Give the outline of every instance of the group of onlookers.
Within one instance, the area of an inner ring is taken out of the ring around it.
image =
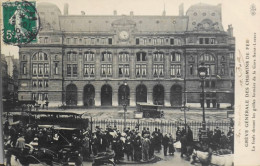
[[[181,145],[181,156],[187,153],[187,147],[192,145],[193,141],[193,133],[190,127],[188,126],[181,128],[177,127],[175,140],[170,132],[163,134],[159,129],[155,128],[155,130],[151,132],[148,127],[144,127],[141,131],[137,127],[133,129],[127,128],[122,132],[119,131],[116,126],[112,127],[109,124],[104,130],[98,126],[92,131],[88,129],[83,129],[77,134],[73,134],[70,139],[65,139],[66,143],[73,145],[75,151],[79,152],[83,157],[85,159],[96,156],[99,152],[103,152],[109,150],[113,150],[115,154],[114,160],[117,162],[125,157],[127,160],[136,161],[147,161],[153,158],[155,152],[159,152],[163,149],[163,155],[174,155],[175,150],[174,143],[180,141]],[[64,144],[64,137],[61,133],[57,132],[52,128],[40,128],[37,124],[31,125],[10,125],[7,120],[4,125],[4,132],[6,140],[6,148],[15,147],[22,151],[25,147],[25,144],[29,144],[35,148],[42,147],[49,147],[55,149],[60,149],[63,141]],[[225,148],[229,147],[233,152],[234,146],[234,135],[233,130],[231,127],[226,136],[218,127],[213,131],[207,130],[207,140],[209,144],[215,145],[219,148]],[[198,137],[200,141],[204,141],[202,138],[202,133],[199,131]],[[8,160],[11,154],[7,154]]]

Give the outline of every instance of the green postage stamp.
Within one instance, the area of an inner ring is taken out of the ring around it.
[[[17,1],[13,2],[6,2],[2,3],[3,7],[3,41],[7,44],[16,45],[25,44],[31,42],[36,42],[36,37],[38,33],[39,29],[39,24],[40,22],[38,14],[35,7],[36,3],[35,2],[21,1]]]

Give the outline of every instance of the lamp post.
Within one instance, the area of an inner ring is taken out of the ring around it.
[[[205,113],[205,105],[204,107],[205,103],[204,86],[204,82],[207,75],[207,69],[204,65],[204,63],[203,63],[199,66],[198,71],[198,73],[202,83],[202,103],[203,113],[202,128],[202,132],[201,130],[202,135],[202,139],[206,139],[207,137],[206,128]]]
[[[127,96],[126,92],[127,84],[125,81],[124,86],[124,101],[123,105],[124,111],[124,131],[126,128],[126,119],[127,105]]]
[[[184,118],[185,128],[185,132],[186,130],[187,123],[186,120],[186,111],[189,111],[189,107],[188,107],[185,105],[181,107],[181,111],[184,111]]]

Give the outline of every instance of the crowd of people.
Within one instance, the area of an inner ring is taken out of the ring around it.
[[[115,154],[114,161],[117,162],[125,157],[127,160],[139,162],[140,161],[147,161],[153,158],[155,152],[159,152],[163,149],[163,155],[174,155],[175,150],[174,145],[175,143],[180,141],[181,145],[181,156],[187,154],[188,146],[192,146],[193,142],[193,133],[190,127],[177,127],[175,139],[171,133],[163,133],[156,127],[154,131],[150,131],[148,127],[144,127],[141,131],[137,127],[133,129],[127,128],[121,133],[116,126],[113,127],[109,125],[104,130],[97,125],[93,132],[89,129],[81,129],[78,134],[74,134],[70,135],[71,139],[66,139],[66,137],[52,128],[40,128],[37,124],[31,125],[9,125],[8,120],[4,125],[4,132],[6,140],[6,148],[15,147],[23,151],[25,144],[29,144],[35,148],[44,147],[51,147],[54,149],[60,149],[63,141],[64,144],[64,140],[69,144],[73,145],[75,151],[77,151],[82,155],[83,159],[87,159],[91,157],[95,157],[99,152],[104,152],[108,150],[113,150]],[[225,148],[229,147],[233,152],[234,146],[234,135],[233,130],[231,127],[226,136],[218,127],[213,131],[207,130],[208,143],[214,145],[219,148]],[[199,141],[203,141],[201,137],[201,132],[198,134]],[[7,160],[11,156],[7,152]]]

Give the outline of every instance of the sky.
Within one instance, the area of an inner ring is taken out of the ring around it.
[[[228,0],[181,0],[72,0],[37,0],[37,3],[48,2],[56,4],[60,9],[63,15],[64,4],[67,3],[69,4],[69,14],[78,15],[83,11],[88,15],[112,15],[114,10],[116,10],[118,15],[129,15],[130,11],[134,11],[134,15],[161,15],[165,7],[166,15],[178,15],[179,10],[178,9],[180,4],[184,2],[184,9],[185,13],[190,6],[197,3],[204,3],[213,5],[222,4],[222,21],[224,29],[226,30],[229,24],[232,24],[234,28],[234,37],[237,34],[246,33],[248,29],[241,29],[243,24],[247,21],[247,16],[249,12],[250,7],[250,3],[246,3],[242,0],[237,0],[235,4],[234,1]],[[17,46],[8,46],[2,43],[2,53],[8,55],[8,54],[15,55],[18,59],[18,50],[19,50]],[[242,12],[239,8],[243,7]],[[245,10],[246,7],[249,10]],[[244,11],[248,13],[244,13]]]

